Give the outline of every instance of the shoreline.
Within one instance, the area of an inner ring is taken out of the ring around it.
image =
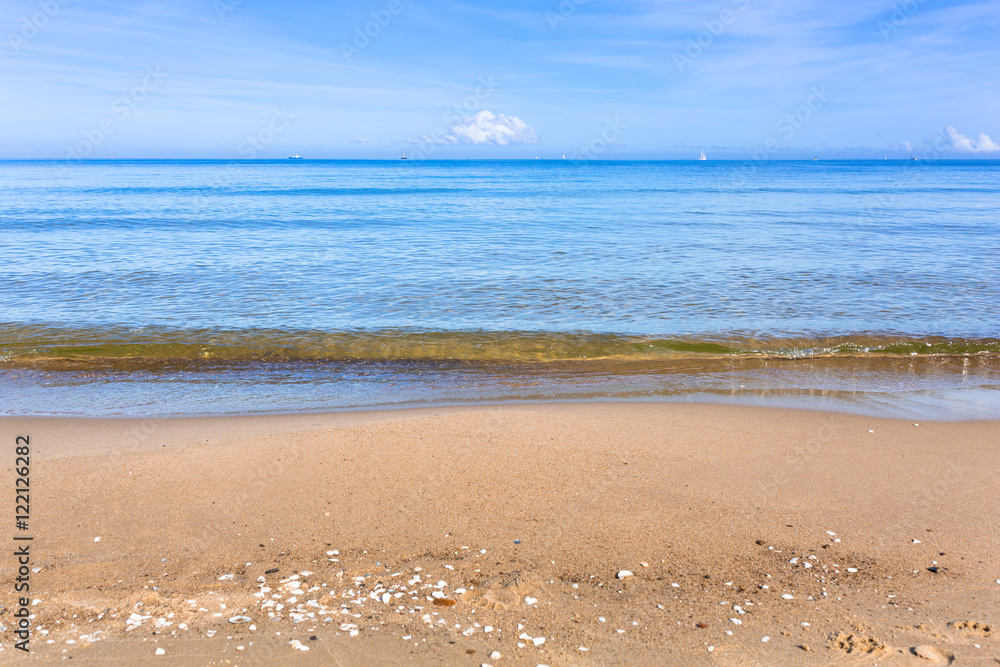
[[[158,647],[169,664],[369,662],[373,664],[826,664],[839,657],[872,659],[880,664],[927,664],[910,650],[923,645],[960,659],[1000,659],[995,599],[1000,592],[1000,520],[1000,421],[919,422],[829,412],[710,404],[629,401],[476,406],[276,415],[148,418],[0,417],[3,439],[31,435],[33,542],[37,607],[32,649],[38,659],[153,661]],[[3,657],[12,650],[9,629],[1,635]],[[228,617],[246,614],[252,623],[228,624]],[[5,558],[0,573],[11,579],[12,558]],[[13,610],[10,590],[3,590],[0,603]],[[12,458],[2,480],[13,488]]]
[[[533,400],[521,398],[431,402],[411,402],[351,405],[340,407],[318,407],[310,409],[291,409],[232,412],[194,412],[147,414],[88,414],[54,413],[0,414],[0,422],[15,420],[35,420],[128,421],[303,418],[343,415],[372,415],[423,412],[529,408],[548,406],[628,405],[725,407],[842,415],[901,421],[917,419],[924,422],[951,423],[999,422],[1000,414],[989,407],[980,407],[972,412],[960,412],[942,406],[942,401],[933,397],[923,406],[924,412],[907,412],[902,397],[895,397],[895,404],[888,401],[876,406],[854,397],[845,398],[850,392],[831,392],[818,396],[804,391],[776,394],[747,393],[736,395],[705,391],[661,396],[601,396],[577,398],[541,398]]]
[[[889,421],[910,422],[914,417],[903,415],[896,416],[868,413],[837,408],[787,404],[781,402],[802,398],[806,400],[825,400],[794,395],[761,397],[754,395],[735,397],[720,396],[717,401],[702,394],[695,394],[697,401],[679,397],[633,397],[611,398],[603,397],[572,399],[541,399],[535,400],[517,399],[475,402],[389,404],[348,406],[341,408],[305,410],[291,410],[231,413],[176,413],[141,415],[116,414],[102,415],[67,414],[0,414],[0,423],[22,421],[43,423],[52,420],[78,420],[85,423],[102,421],[117,422],[131,421],[140,422],[150,421],[278,419],[303,420],[318,417],[336,418],[347,414],[376,418],[404,413],[417,418],[423,413],[457,412],[491,410],[512,410],[554,407],[632,405],[667,406],[684,406],[698,409],[725,408],[827,415],[838,415]],[[995,417],[942,419],[926,416],[920,419],[925,422],[947,424],[1000,422],[999,414]]]

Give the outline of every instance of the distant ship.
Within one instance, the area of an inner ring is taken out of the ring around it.
[[[707,158],[705,153],[703,149],[700,154],[699,160],[703,161],[708,159]]]
[[[915,161],[919,159],[918,158],[914,156],[911,156],[911,161]]]
[[[288,156],[288,159],[293,160],[300,160],[304,159],[303,157],[298,154],[297,154],[293,156]]]
[[[401,151],[401,155],[400,159],[402,160],[406,160],[409,159],[405,156],[405,152]]]

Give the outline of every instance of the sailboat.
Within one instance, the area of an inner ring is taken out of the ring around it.
[[[702,150],[700,154],[699,160],[702,161],[707,160],[704,150]]]
[[[405,156],[405,152],[403,151],[401,151],[401,155],[400,159],[403,160],[405,160],[409,159]]]

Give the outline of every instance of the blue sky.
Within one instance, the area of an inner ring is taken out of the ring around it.
[[[359,0],[349,3],[243,0],[184,0],[119,3],[78,0],[12,0],[0,7],[0,158],[119,157],[281,158],[293,153],[320,158],[387,158],[405,150],[415,157],[557,157],[585,152],[600,158],[689,158],[704,150],[711,158],[782,157],[907,157],[912,154],[1000,158],[1000,2],[723,0],[710,2],[573,0],[484,2],[424,0]]]

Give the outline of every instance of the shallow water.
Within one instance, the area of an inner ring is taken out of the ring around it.
[[[993,161],[843,162],[764,162],[414,161],[401,162],[289,161],[228,163],[199,161],[0,162],[0,414],[186,414],[522,400],[617,398],[762,400],[911,416],[998,417],[1000,330],[1000,163]]]

